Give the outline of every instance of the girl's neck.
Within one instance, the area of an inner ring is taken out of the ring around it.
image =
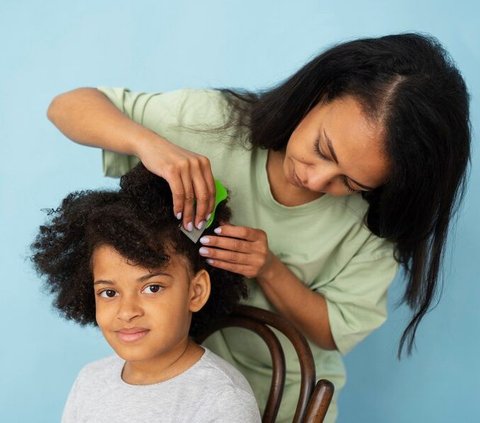
[[[179,344],[175,349],[164,354],[162,356],[140,361],[126,361],[121,376],[123,381],[129,384],[136,385],[144,385],[153,384],[165,381],[175,377],[186,371],[196,363],[203,355],[204,349],[188,338],[186,342]]]

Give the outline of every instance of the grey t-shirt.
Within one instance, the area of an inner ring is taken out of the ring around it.
[[[63,414],[62,423],[124,423],[170,422],[174,423],[211,422],[246,423],[261,421],[259,410],[251,389],[243,375],[228,363],[207,349],[199,361],[183,373],[174,378],[160,383],[148,385],[130,385],[123,381],[121,377],[124,361],[115,355],[86,365],[80,372],[70,392]]]

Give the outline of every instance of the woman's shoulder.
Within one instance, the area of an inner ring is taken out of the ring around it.
[[[361,247],[361,251],[368,251],[372,258],[387,255],[393,257],[393,252],[394,246],[392,242],[378,236],[371,231],[366,222],[366,218],[369,206],[366,200],[359,194],[342,197],[337,199],[337,205],[332,209],[337,219],[336,224],[343,225],[345,232],[343,238],[350,246],[354,250]],[[341,215],[342,219],[338,219]]]
[[[353,194],[355,195],[350,195],[343,197],[344,203],[345,212],[351,215],[352,217],[360,222],[363,222],[365,216],[368,210],[368,204],[366,200],[364,200],[361,194]]]
[[[194,101],[205,102],[218,101],[223,102],[227,101],[227,98],[222,91],[217,89],[211,88],[194,88],[186,87],[164,92],[163,94],[169,96],[175,96],[181,98],[185,100]]]
[[[369,231],[365,223],[365,218],[368,211],[368,203],[364,200],[360,194],[355,194],[344,196],[330,196],[324,199],[323,202],[318,202],[322,212],[322,218],[316,224],[322,227],[328,225],[342,233],[345,231],[355,230],[359,234],[369,235]],[[316,211],[313,207],[310,213],[315,214]]]
[[[154,125],[159,120],[175,125],[188,126],[196,126],[202,124],[220,126],[226,122],[226,118],[230,115],[231,107],[227,97],[221,90],[206,88],[185,88],[154,92],[146,92],[133,90],[124,87],[120,88],[104,87],[96,87],[101,92],[119,109],[136,121],[147,126]]]
[[[219,127],[227,123],[231,113],[231,106],[227,98],[221,91],[213,89],[199,89],[186,88],[164,93],[165,100],[174,99],[177,106],[177,115],[181,125],[193,127],[193,129],[203,129],[210,126]]]

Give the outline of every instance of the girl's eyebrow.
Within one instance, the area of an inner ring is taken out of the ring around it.
[[[158,276],[163,276],[172,277],[172,275],[166,272],[165,272],[157,271],[159,272],[149,273],[147,274],[138,278],[137,281],[138,283],[144,282],[149,279]],[[94,281],[93,285],[105,284],[106,285],[115,285],[114,281],[108,280],[98,280]]]
[[[94,281],[93,285],[105,284],[106,285],[114,285],[114,282],[113,282],[109,280],[97,280],[95,281]]]
[[[326,141],[326,144],[330,154],[332,158],[336,164],[339,164],[339,162],[334,149],[332,143],[330,139],[327,135],[325,131],[326,130],[323,130],[323,134]],[[366,190],[374,190],[374,188],[360,183],[350,177],[347,178],[360,187]]]
[[[137,282],[143,282],[151,278],[158,276],[163,276],[172,277],[172,275],[171,274],[167,272],[157,271],[158,272],[150,273],[149,273],[137,279]]]

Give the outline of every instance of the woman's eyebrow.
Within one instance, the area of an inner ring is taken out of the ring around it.
[[[327,147],[332,158],[336,164],[340,164],[339,163],[337,156],[330,139],[327,135],[325,131],[326,130],[323,130],[324,138],[325,138]],[[374,188],[360,183],[348,176],[349,177],[347,178],[360,187],[366,190],[374,190]]]
[[[323,130],[323,134],[326,141],[327,147],[331,156],[336,164],[339,164],[338,159],[336,155],[336,153],[333,147],[332,143],[330,139],[327,135],[325,131],[326,130]]]

